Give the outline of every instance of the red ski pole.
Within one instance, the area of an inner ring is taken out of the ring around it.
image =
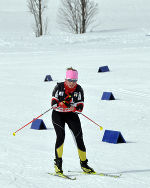
[[[103,130],[103,127],[98,124],[85,115],[83,113],[79,113],[81,114],[86,118],[98,126],[99,126],[100,130]]]
[[[51,107],[50,109],[49,109],[37,117],[33,119],[33,120],[26,124],[22,127],[16,131],[14,133],[13,131],[13,136],[15,136],[17,132],[24,128],[25,127],[39,118],[52,109]]]

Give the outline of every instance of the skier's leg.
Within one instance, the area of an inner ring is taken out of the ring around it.
[[[62,159],[63,151],[63,147],[65,136],[65,122],[63,118],[63,114],[60,112],[54,111],[53,109],[52,116],[52,121],[56,134],[55,152],[55,156],[56,158],[54,159],[55,163],[55,169],[56,173],[63,173],[62,168]]]
[[[67,123],[69,127],[72,132],[76,142],[78,150],[79,157],[81,161],[85,161],[86,159],[86,150],[83,139],[83,135],[81,125],[80,120],[78,116],[78,114],[73,113],[71,112],[70,114],[69,112],[66,120],[66,124]]]
[[[92,168],[88,166],[88,159],[86,157],[86,150],[83,139],[83,135],[81,125],[80,120],[77,114],[73,113],[70,113],[70,119],[69,117],[66,121],[73,134],[77,144],[79,157],[80,159],[80,164],[83,171],[87,173],[95,173],[95,172]]]

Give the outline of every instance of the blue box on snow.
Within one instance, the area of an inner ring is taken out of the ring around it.
[[[107,130],[105,130],[104,135],[102,141],[105,142],[117,144],[118,143],[126,143],[126,142],[121,133],[122,132],[117,131]]]
[[[53,81],[51,75],[46,75],[44,82],[45,81]]]
[[[100,66],[98,72],[106,72],[110,71],[108,67],[109,66],[102,66],[101,68]]]
[[[113,96],[112,92],[103,92],[103,94],[101,100],[115,100],[114,96]]]
[[[31,129],[42,130],[43,129],[47,129],[42,119],[36,119],[36,120],[32,122],[31,127]]]

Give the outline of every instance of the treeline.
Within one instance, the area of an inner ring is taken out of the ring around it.
[[[93,27],[95,26],[96,17],[98,13],[98,4],[91,0],[60,0],[61,4],[58,10],[57,17],[57,21],[60,26],[62,30],[68,31],[73,33],[78,34],[86,33],[87,30],[90,26]],[[39,37],[47,33],[48,24],[48,20],[46,16],[45,17],[44,12],[48,7],[46,3],[46,0],[27,0],[27,5],[30,12],[34,17],[35,23],[33,29],[36,36],[37,37]]]

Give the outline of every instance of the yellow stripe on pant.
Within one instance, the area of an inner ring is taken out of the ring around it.
[[[65,144],[62,144],[58,149],[57,147],[57,152],[58,158],[62,158],[63,152],[63,145]]]
[[[85,161],[86,159],[86,152],[79,149],[78,150],[79,157],[81,161]]]

